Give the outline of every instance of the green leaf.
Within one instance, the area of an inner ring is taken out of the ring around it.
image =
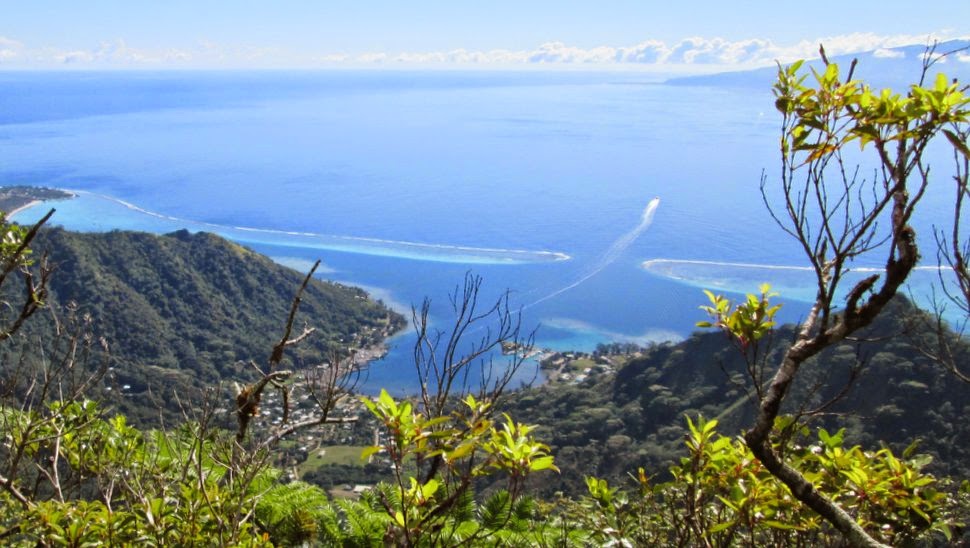
[[[554,464],[554,456],[545,456],[533,460],[530,466],[532,471],[538,471],[548,469],[553,469],[559,472],[559,470]]]
[[[440,481],[433,479],[431,479],[421,487],[422,496],[426,499],[432,498],[437,491],[440,486]]]
[[[759,523],[761,524],[775,529],[788,530],[802,530],[805,528],[790,524],[773,520],[764,520]]]
[[[381,392],[379,396],[378,401],[385,406],[390,409],[396,409],[397,407],[396,403],[387,391],[387,390],[382,388]]]
[[[444,456],[447,461],[452,462],[456,461],[470,454],[477,446],[477,444],[469,441],[466,441],[451,451],[444,452]]]
[[[922,438],[917,438],[906,447],[903,452],[902,455],[903,458],[908,459],[912,457],[915,453],[919,447],[922,441]]]
[[[935,525],[934,528],[942,533],[945,537],[948,542],[952,541],[953,535],[952,529],[948,523],[943,522]]]
[[[822,77],[822,81],[823,85],[831,86],[837,81],[839,74],[839,68],[837,63],[830,63],[826,68],[825,72]]]
[[[708,532],[712,534],[720,532],[730,528],[736,525],[736,522],[726,522],[724,523],[720,523],[712,527]]]

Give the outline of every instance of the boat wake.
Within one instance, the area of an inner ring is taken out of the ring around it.
[[[611,264],[652,224],[655,213],[660,201],[660,197],[655,197],[647,205],[642,213],[640,223],[631,230],[618,238],[603,254],[598,260],[580,274],[576,280],[524,306],[523,309],[527,309],[556,297],[580,285],[595,276]]]

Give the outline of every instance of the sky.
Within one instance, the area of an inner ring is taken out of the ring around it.
[[[64,68],[119,69],[194,68],[209,69],[430,66],[503,67],[662,68],[668,70],[758,66],[812,55],[822,41],[831,54],[846,53],[970,36],[970,0],[915,2],[911,0],[814,0],[810,2],[763,1],[619,0],[580,1],[566,0],[415,1],[241,0],[170,0],[154,2],[131,0],[0,0],[0,69],[41,69]]]

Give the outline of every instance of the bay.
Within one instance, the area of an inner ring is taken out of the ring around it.
[[[0,183],[61,187],[80,191],[77,199],[58,203],[54,222],[75,230],[137,229],[162,233],[184,228],[221,233],[297,268],[322,258],[327,278],[361,286],[403,311],[430,297],[433,325],[444,329],[449,323],[448,296],[468,272],[483,277],[483,303],[507,292],[526,329],[537,328],[537,343],[546,348],[590,350],[599,342],[628,341],[642,344],[685,337],[701,317],[702,286],[732,293],[756,290],[759,284],[779,277],[785,287],[783,320],[795,321],[806,312],[806,280],[779,268],[805,264],[792,240],[774,225],[762,202],[758,181],[777,172],[778,118],[769,89],[666,85],[639,73],[379,71],[196,73],[2,73],[0,82]],[[415,391],[411,349],[414,336],[404,333],[392,339],[389,356],[369,369],[368,386]],[[936,220],[945,219],[947,197],[931,191],[916,227],[925,241]],[[936,271],[919,273],[914,292],[927,295]],[[16,218],[27,223],[44,212],[34,207]]]

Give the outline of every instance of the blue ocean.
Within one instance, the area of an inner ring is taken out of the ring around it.
[[[387,71],[308,72],[0,72],[0,183],[56,187],[77,191],[77,198],[56,203],[55,224],[82,231],[127,229],[166,233],[182,228],[220,233],[302,271],[321,258],[323,278],[361,286],[402,312],[431,298],[433,325],[444,328],[449,324],[449,296],[468,272],[483,277],[483,303],[506,292],[542,348],[588,350],[608,341],[645,343],[685,338],[702,317],[703,287],[726,293],[752,292],[769,280],[782,295],[784,321],[797,321],[814,293],[798,247],[770,218],[758,189],[763,172],[771,183],[778,174],[779,121],[770,88],[669,85],[640,73]],[[368,386],[413,389],[412,335],[407,331],[393,338],[389,355],[369,369]],[[925,249],[933,249],[932,225],[946,218],[948,193],[932,190],[916,223]],[[916,274],[910,290],[917,299],[926,298],[938,272],[928,267]],[[47,208],[33,207],[14,218],[26,223],[41,216]],[[942,150],[934,152],[945,171],[947,158]]]

